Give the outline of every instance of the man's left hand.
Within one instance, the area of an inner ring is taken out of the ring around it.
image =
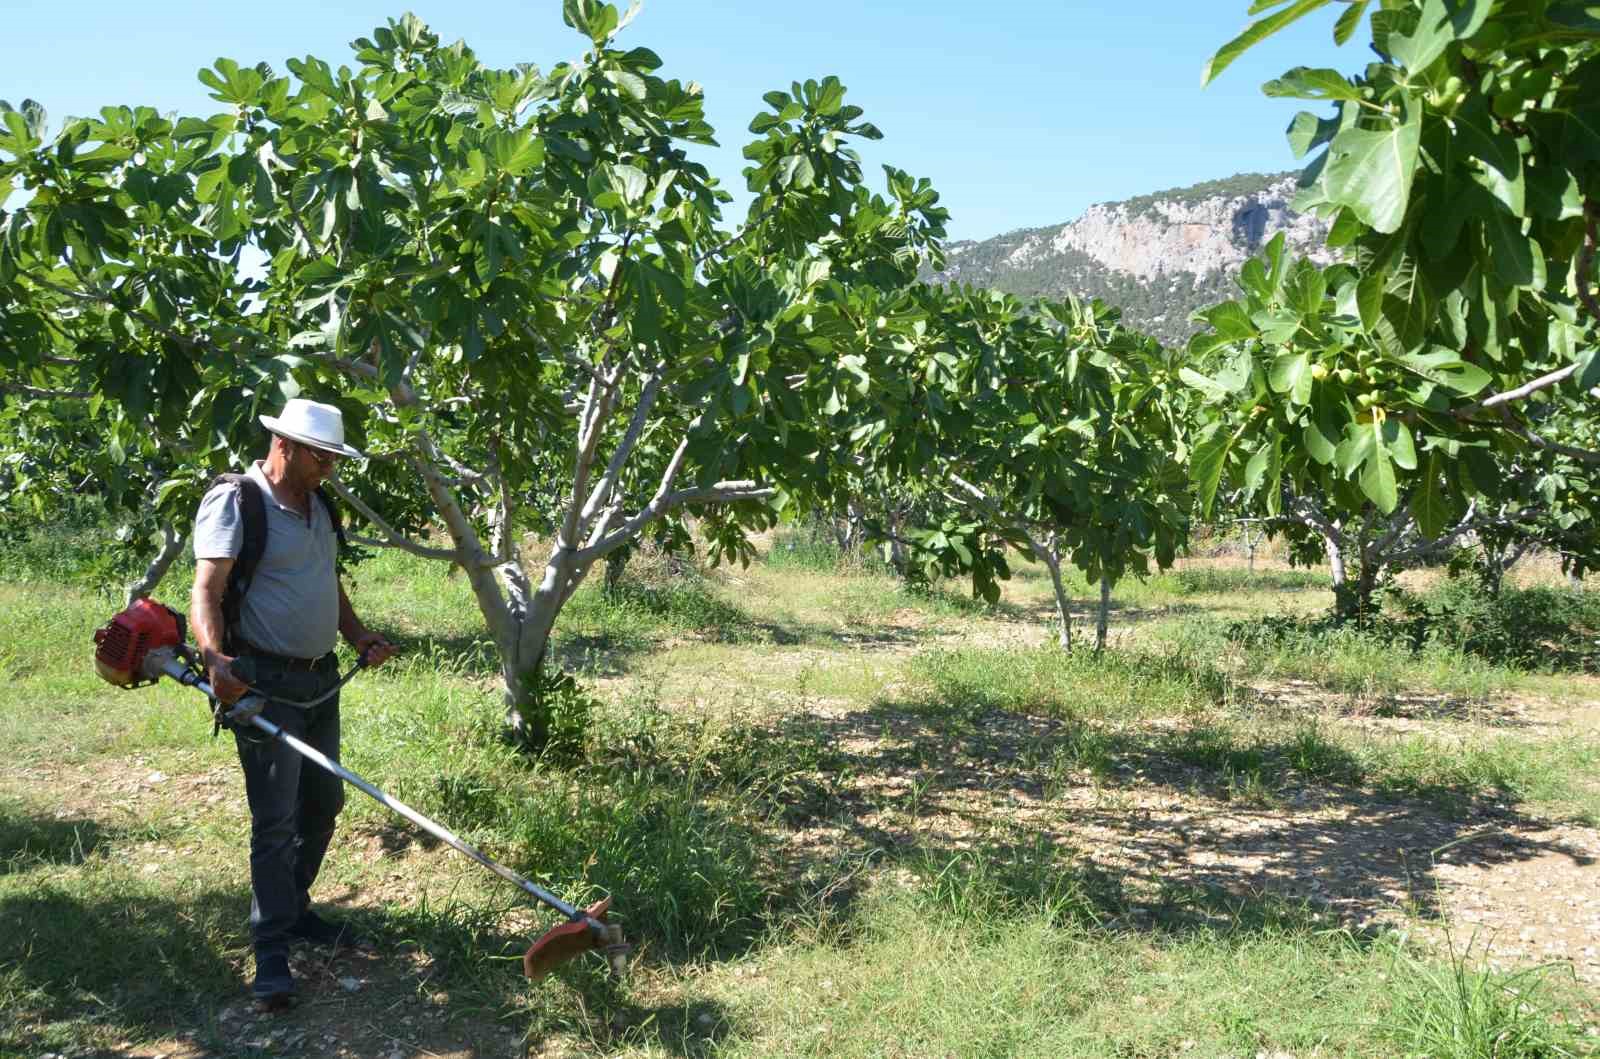
[[[369,666],[378,666],[398,653],[398,649],[379,633],[368,631],[358,636],[353,645],[359,657],[365,658],[365,664]]]

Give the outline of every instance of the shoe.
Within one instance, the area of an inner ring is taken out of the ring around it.
[[[331,922],[308,910],[300,918],[289,931],[292,937],[315,944],[350,948],[365,947],[370,943],[347,924]]]
[[[256,974],[252,988],[252,995],[258,1007],[263,1010],[277,1010],[287,1007],[295,994],[295,987],[286,955],[279,953],[258,955],[256,961]]]

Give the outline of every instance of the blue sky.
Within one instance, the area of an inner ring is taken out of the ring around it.
[[[704,160],[736,193],[742,190],[740,149],[763,92],[806,77],[839,76],[886,138],[861,152],[878,187],[884,162],[932,179],[952,213],[951,236],[972,238],[1071,220],[1088,205],[1242,172],[1295,168],[1282,133],[1299,105],[1262,97],[1259,83],[1294,65],[1332,65],[1349,73],[1364,63],[1364,37],[1336,50],[1330,40],[1332,14],[1318,17],[1247,55],[1206,90],[1198,86],[1205,58],[1246,24],[1247,0],[1059,0],[1009,5],[968,0],[803,0],[786,4],[726,0],[648,0],[620,42],[650,47],[666,60],[662,75],[700,82],[706,90],[708,114],[723,146]],[[333,62],[350,61],[349,41],[409,8],[448,40],[463,38],[492,66],[530,60],[545,68],[582,53],[584,41],[561,22],[559,0],[514,3],[422,0],[283,0],[235,6],[200,0],[158,0],[143,5],[99,0],[6,0],[0,7],[0,100],[39,99],[56,119],[120,102],[207,115],[215,106],[193,75],[219,56],[283,67],[284,58],[312,53]]]

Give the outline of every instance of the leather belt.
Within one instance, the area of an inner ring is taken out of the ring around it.
[[[266,651],[249,644],[244,643],[240,652],[262,660],[274,663],[291,669],[310,670],[315,668],[329,658],[332,652],[313,658],[302,658],[282,655]]]

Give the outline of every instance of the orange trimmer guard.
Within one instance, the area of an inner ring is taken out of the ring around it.
[[[595,948],[605,948],[609,957],[614,949],[623,950],[619,928],[606,923],[605,918],[611,902],[609,896],[586,908],[583,919],[566,921],[557,925],[538,938],[524,953],[523,964],[526,977],[531,980],[539,979],[557,966]],[[604,925],[603,934],[591,927],[591,920]]]

